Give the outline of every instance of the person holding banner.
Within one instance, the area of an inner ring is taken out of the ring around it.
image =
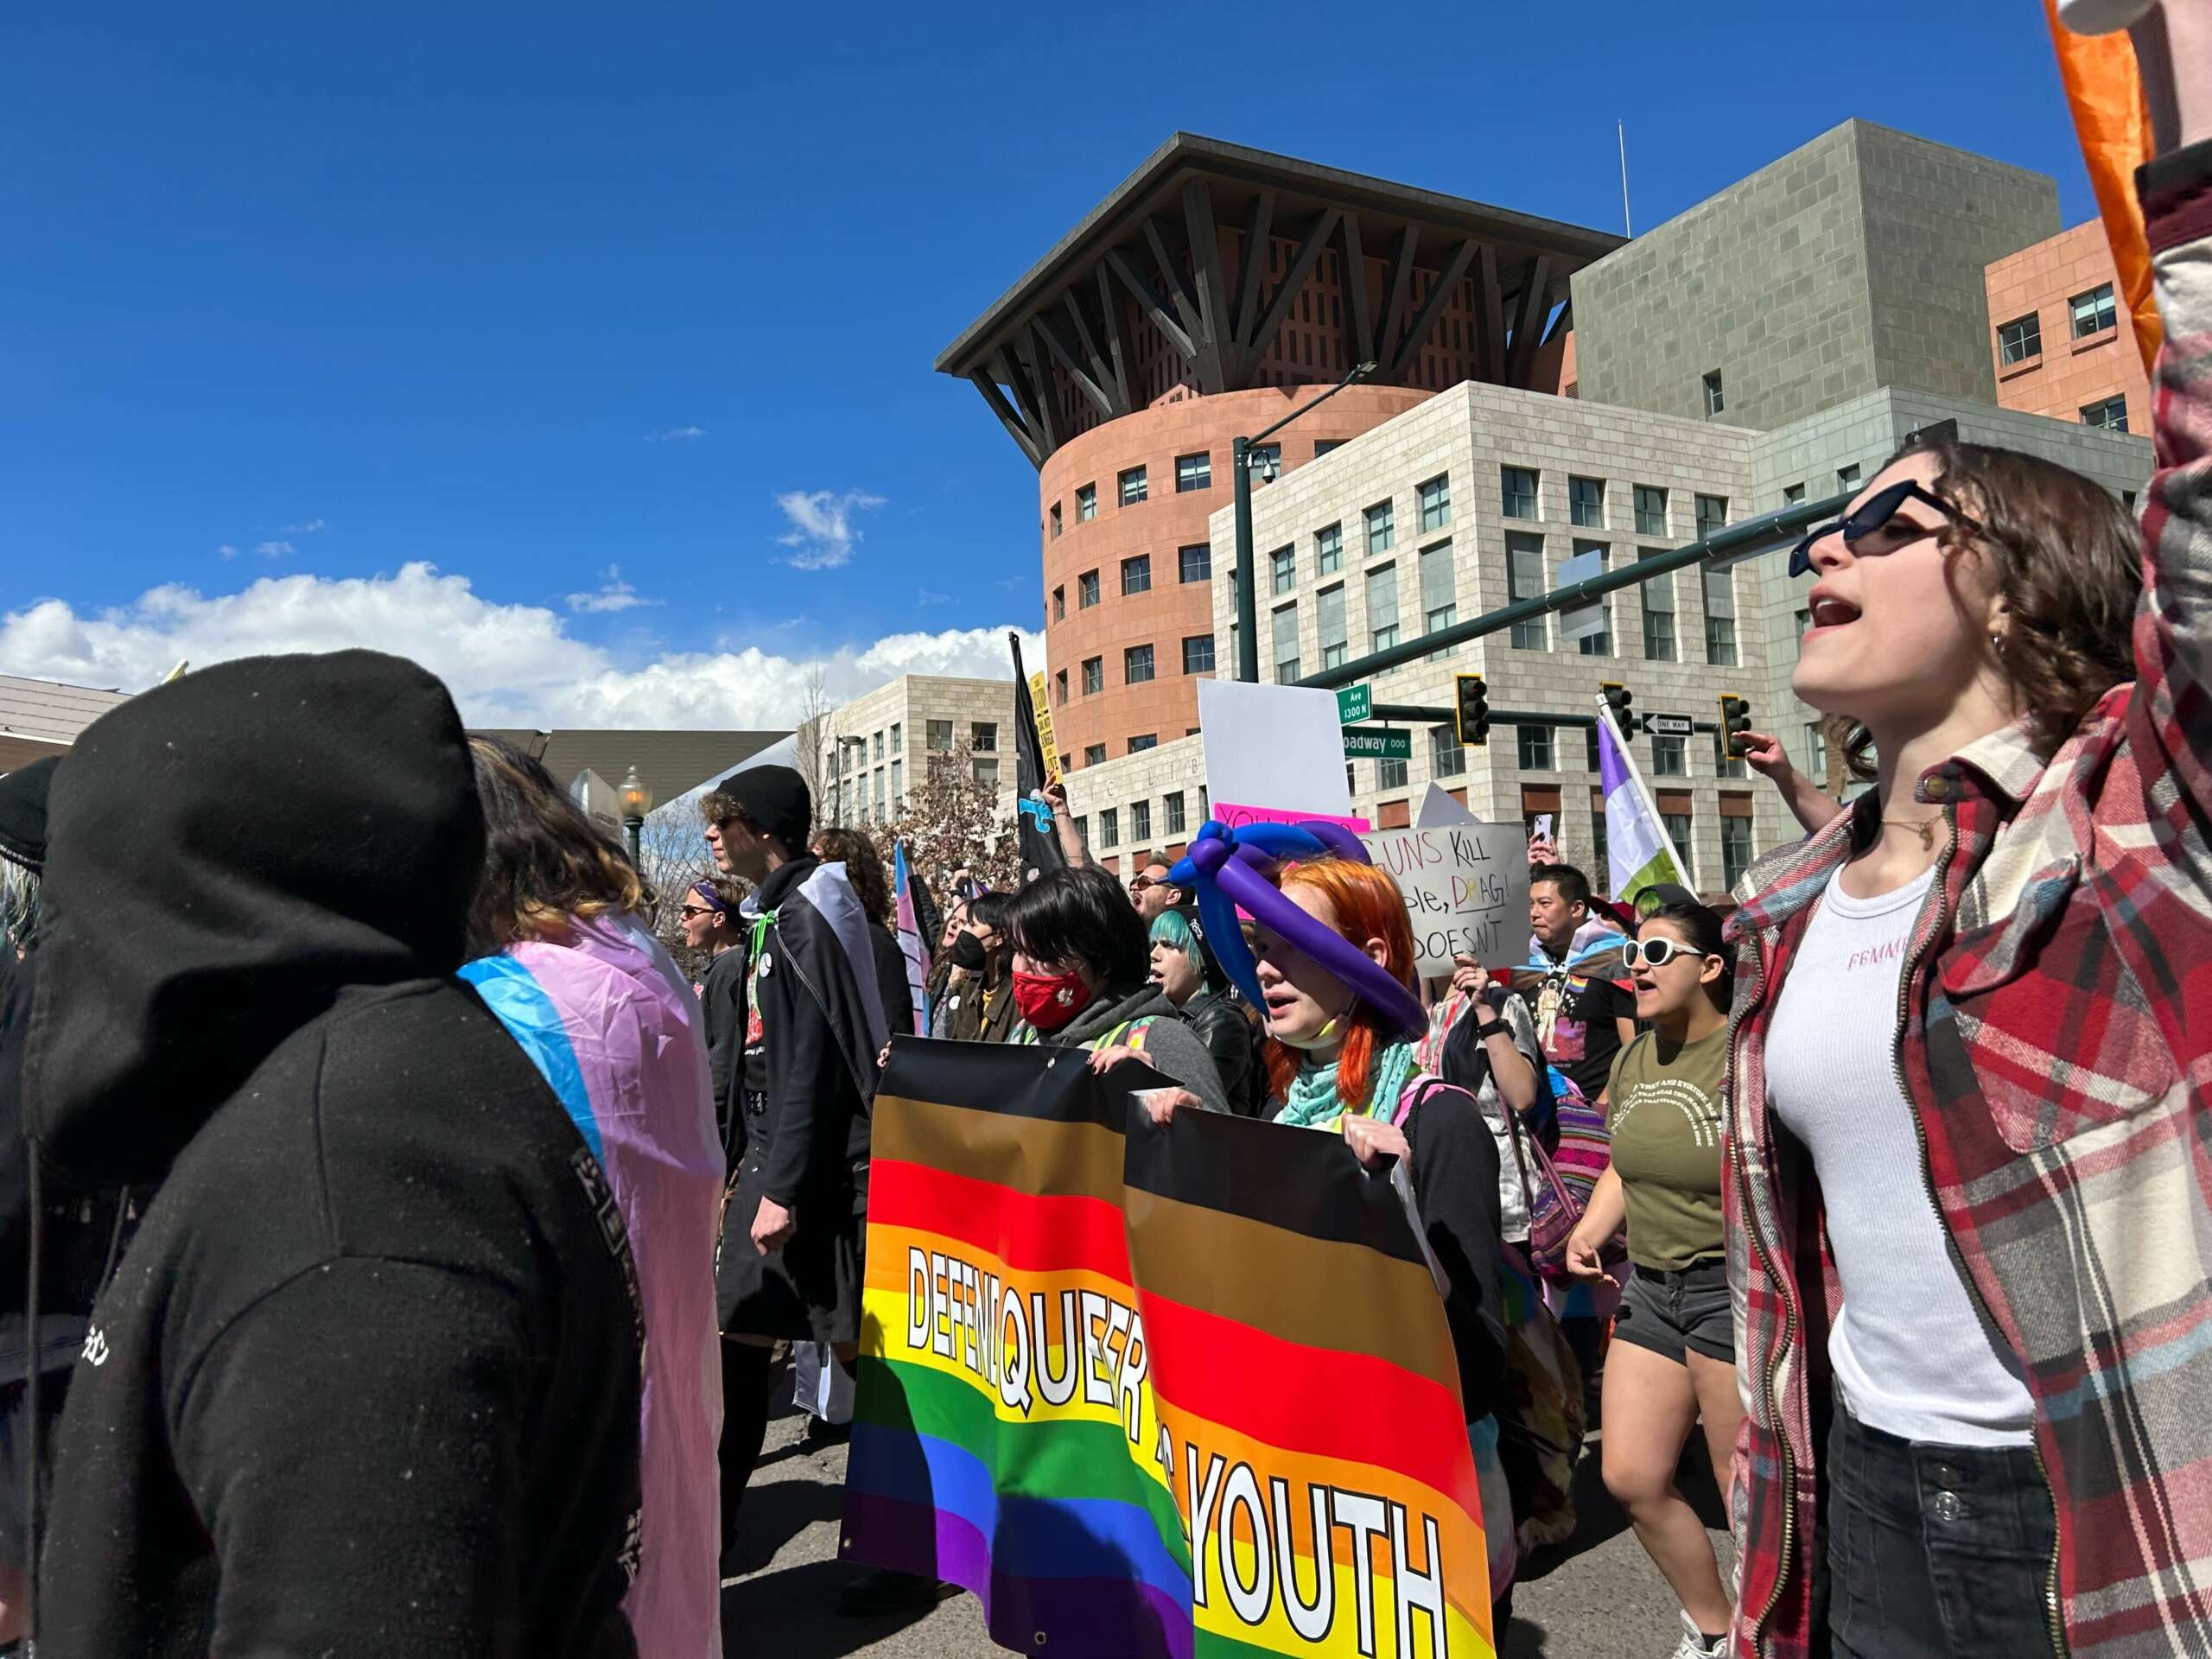
[[[2212,1167],[2204,1158],[2207,1032],[2212,1032],[2212,3],[2166,0],[2134,32],[2161,143],[2188,142],[2138,175],[2164,333],[2154,397],[2158,463],[2137,525],[2098,484],[2036,456],[1948,440],[1911,444],[1871,480],[1843,519],[1806,537],[1794,563],[1819,573],[1794,689],[1872,744],[1875,786],[1820,834],[1754,864],[1732,927],[1744,988],[1731,1065],[1729,1240],[1748,1413],[1731,1502],[1741,1570],[1734,1652],[1796,1659],[1829,1642],[1840,1656],[2202,1653],[2212,1620],[2212,1445],[2203,1409],[2212,1377]]]

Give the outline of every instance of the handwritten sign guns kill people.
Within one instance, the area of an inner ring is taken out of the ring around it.
[[[1518,960],[1524,950],[1529,912],[1527,841],[1517,827],[1474,823],[1458,826],[1438,826],[1369,834],[1362,837],[1374,863],[1391,873],[1404,896],[1417,951],[1416,974],[1423,977],[1449,975],[1455,955],[1465,955],[1491,966]]]

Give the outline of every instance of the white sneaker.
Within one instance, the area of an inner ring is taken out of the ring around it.
[[[1703,1633],[1686,1611],[1680,1611],[1680,1616],[1684,1632],[1681,1642],[1669,1659],[1711,1659],[1713,1656],[1726,1653],[1726,1636],[1709,1638]]]

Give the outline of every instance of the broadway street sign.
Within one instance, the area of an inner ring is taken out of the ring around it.
[[[1346,727],[1342,733],[1344,757],[1349,760],[1363,759],[1409,760],[1412,754],[1411,731],[1385,728]]]

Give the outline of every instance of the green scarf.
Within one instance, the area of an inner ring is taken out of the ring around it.
[[[1293,1079],[1278,1122],[1297,1127],[1327,1128],[1346,1110],[1338,1094],[1338,1062],[1323,1065],[1307,1059]],[[1370,1073],[1371,1090],[1364,1115],[1381,1117],[1391,1113],[1414,1067],[1414,1052],[1412,1044],[1400,1039],[1385,1046],[1376,1058]]]

